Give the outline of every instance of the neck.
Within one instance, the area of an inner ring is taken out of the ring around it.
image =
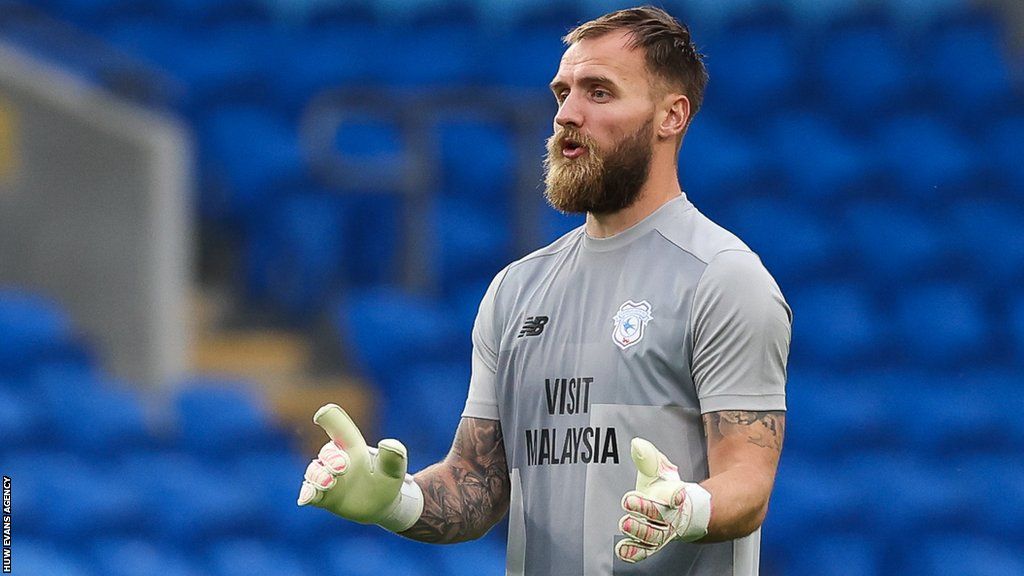
[[[585,227],[586,233],[592,238],[606,238],[624,231],[647,217],[667,202],[682,194],[674,164],[670,169],[655,170],[655,164],[652,163],[651,173],[642,188],[637,200],[629,206],[616,212],[604,214],[587,213]]]

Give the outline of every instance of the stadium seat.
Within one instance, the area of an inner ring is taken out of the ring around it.
[[[884,362],[891,336],[886,329],[882,314],[870,291],[854,282],[827,282],[816,284],[808,283],[796,285],[793,290],[784,292],[792,309],[799,312],[794,314],[792,357],[832,367],[869,365],[874,362]]]
[[[307,569],[303,556],[308,556],[290,548],[267,542],[256,540],[223,540],[210,546],[212,576],[303,576],[315,574]]]
[[[1020,162],[1017,152],[1020,134],[1024,133],[1024,113],[1019,113],[994,120],[984,140],[984,158],[991,163],[991,169],[995,178],[1005,184],[1009,190],[1015,191],[1014,197],[1019,201],[1024,198],[1024,162]]]
[[[380,79],[385,86],[399,87],[438,88],[454,85],[472,85],[478,81],[481,73],[480,69],[486,59],[482,58],[481,39],[472,23],[450,21],[420,25],[401,30],[388,41],[392,48],[388,54],[388,60]]]
[[[688,132],[683,146],[684,151],[680,156],[680,176],[683,187],[690,199],[702,211],[721,206],[729,200],[757,191],[766,174],[766,162],[761,150],[748,135],[728,128],[715,117],[701,114],[694,121]]]
[[[388,388],[396,392],[381,399],[383,413],[380,429],[383,437],[393,437],[402,440],[410,450],[410,469],[421,469],[444,458],[452,443],[465,404],[470,375],[469,358],[468,352],[463,361],[442,363],[432,362],[419,363],[401,372]]]
[[[249,236],[245,255],[246,259],[248,295],[253,302],[269,304],[271,308],[294,320],[309,321],[326,306],[328,296],[340,287],[344,281],[346,244],[350,233],[347,226],[351,221],[344,199],[339,195],[327,193],[298,193],[282,199],[273,211],[264,214],[254,226]]]
[[[882,164],[892,181],[898,184],[900,193],[930,204],[969,190],[981,166],[971,149],[965,143],[965,137],[953,128],[945,117],[915,114],[894,118],[879,125],[875,137],[874,145],[884,159]]]
[[[557,73],[560,60],[565,48],[560,39],[568,31],[566,26],[552,25],[541,27],[528,27],[516,33],[498,37],[494,43],[489,64],[483,71],[484,81],[490,85],[507,86],[537,90],[545,89]]]
[[[1024,221],[1024,212],[1019,205],[1008,199],[982,198],[965,198],[947,206],[943,219],[945,232],[947,236],[945,243],[961,260],[950,275],[981,286],[1001,289],[1019,285],[1024,276],[1024,235],[1020,234],[1020,223]]]
[[[807,209],[795,202],[790,202],[776,198],[754,198],[734,204],[731,210],[721,217],[720,223],[736,234],[758,254],[767,268],[784,288],[808,281],[830,271],[842,256],[841,246],[834,230],[815,212]]]
[[[935,374],[921,386],[909,387],[890,401],[902,413],[914,413],[915,417],[904,420],[901,434],[917,453],[942,457],[952,454],[966,454],[977,452],[1010,451],[1018,447],[1022,439],[1022,427],[1008,422],[1012,418],[1006,405],[1013,397],[1000,397],[998,390],[1011,391],[980,371],[961,375]]]
[[[880,576],[884,573],[884,546],[869,534],[851,533],[849,534],[827,535],[816,537],[809,543],[803,543],[792,553],[793,558],[787,567],[785,574],[825,576],[847,576],[853,574],[860,576]]]
[[[456,333],[457,319],[430,298],[412,295],[393,288],[382,288],[352,290],[347,294],[337,309],[336,322],[342,341],[353,358],[356,369],[373,378],[378,385],[394,381],[394,375],[401,369],[418,361],[452,359],[458,356],[459,344],[466,335]],[[386,395],[391,393],[384,389]]]
[[[324,569],[319,573],[336,574],[344,574],[348,576],[376,576],[382,574],[400,574],[404,576],[426,576],[440,573],[437,563],[435,546],[398,538],[376,527],[367,527],[366,535],[341,539],[322,539],[323,544],[319,556],[323,559]]]
[[[857,18],[851,23],[840,23],[823,35],[824,41],[816,52],[817,81],[820,82],[822,102],[827,103],[835,117],[852,126],[862,125],[865,117],[873,117],[874,123],[905,104],[912,92],[912,63],[901,42],[898,30],[888,27],[882,22]]]
[[[379,74],[384,72],[380,66],[379,53],[373,48],[379,43],[382,32],[376,25],[363,21],[341,21],[305,30],[300,34],[294,35],[281,55],[282,66],[270,71],[274,78],[272,91],[278,103],[285,109],[298,113],[320,92],[327,89],[351,87],[377,81]]]
[[[108,576],[151,576],[155,574],[162,576],[201,576],[206,573],[200,563],[173,548],[160,546],[149,540],[130,536],[125,538],[100,538],[91,545],[92,558],[99,573]]]
[[[56,574],[63,576],[100,576],[106,573],[99,571],[85,558],[76,554],[70,550],[64,544],[48,540],[31,540],[27,538],[18,538],[12,545],[12,567],[17,571],[12,573],[31,575]]]
[[[948,367],[963,366],[970,361],[977,360],[987,352],[992,329],[985,303],[977,292],[965,286],[944,282],[928,284],[905,290],[895,296],[895,306],[893,318],[902,349],[909,360],[919,366]]]
[[[253,390],[247,389],[242,382],[215,379],[210,377],[195,377],[182,382],[181,387],[175,394],[175,405],[179,440],[183,448],[193,454],[215,461],[253,449],[265,450],[284,447],[285,443],[283,437],[273,424],[270,416]]]
[[[304,181],[304,166],[296,126],[286,118],[263,108],[251,106],[226,106],[214,110],[202,122],[199,133],[207,180],[199,202],[201,213],[223,225],[244,223],[248,215],[269,209],[277,190],[286,189]]]
[[[65,311],[54,302],[42,296],[0,286],[0,334],[4,334],[4,341],[0,349],[0,374],[23,373],[34,365],[45,360],[58,358],[69,353],[74,347],[74,338],[72,324]]]
[[[929,92],[939,94],[947,111],[970,117],[969,125],[985,124],[990,116],[998,117],[1013,95],[1013,81],[1006,48],[1004,41],[1007,36],[993,16],[978,13],[966,18],[955,19],[935,27],[927,34]],[[949,70],[958,70],[955,81],[951,81]]]
[[[944,455],[948,472],[971,489],[959,493],[957,497],[967,501],[969,511],[957,524],[958,528],[982,536],[999,539],[1018,546],[1024,542],[1024,519],[1018,512],[1024,504],[1024,487],[1019,480],[1024,471],[1020,459],[1015,457],[1019,452],[1019,447],[1009,451],[994,451],[984,444],[977,448],[982,452],[967,452]]]
[[[871,180],[877,177],[879,167],[874,155],[869,153],[865,142],[850,137],[842,131],[828,115],[809,111],[783,112],[774,116],[766,123],[764,147],[771,163],[783,174],[787,185],[786,192],[802,201],[819,205],[863,193],[871,188]]]
[[[516,151],[509,127],[498,122],[472,118],[460,118],[439,123],[434,132],[440,157],[441,185],[445,195],[465,202],[490,206],[497,213],[510,202],[516,182]]]
[[[806,68],[799,62],[796,43],[791,29],[777,18],[767,19],[758,18],[750,22],[743,22],[728,26],[723,32],[722,41],[705,49],[707,53],[706,65],[712,81],[708,84],[706,100],[716,111],[740,118],[756,120],[763,116],[765,110],[792,104],[794,97],[804,91],[802,70]]]
[[[434,220],[434,233],[436,238],[435,267],[434,274],[443,293],[449,295],[468,281],[488,280],[498,273],[511,259],[511,231],[508,221],[502,221],[488,209],[449,199],[439,199],[435,205]]]
[[[84,382],[82,390],[68,392],[50,399],[45,405],[50,414],[47,420],[52,435],[59,439],[64,448],[89,456],[95,461],[112,457],[120,450],[152,446],[159,442],[151,436],[137,390],[129,388],[124,384],[110,381],[101,381],[91,385]],[[79,384],[74,380],[65,380],[68,389]],[[82,422],[88,422],[89,426],[82,426]],[[65,417],[74,413],[74,418]]]
[[[461,544],[445,550],[445,554],[439,556],[442,568],[441,573],[450,576],[500,576],[505,574],[505,547],[499,543],[487,540]]]
[[[34,402],[22,391],[16,390],[13,384],[0,381],[0,438],[4,438],[0,448],[0,459],[6,453],[28,445],[34,445],[39,436],[44,436],[48,433],[42,429],[41,423],[44,417],[38,404]]]
[[[938,228],[924,213],[898,201],[862,200],[848,205],[844,214],[840,215],[837,223],[853,248],[853,263],[860,266],[851,271],[872,283],[887,284],[893,281],[911,279],[925,276],[938,270],[945,258],[944,248]]]
[[[790,453],[784,450],[763,532],[766,546],[798,553],[802,551],[798,546],[794,551],[794,543],[800,542],[800,536],[815,533],[823,526],[829,527],[830,531],[863,530],[863,488],[849,479],[849,473],[833,461],[824,466],[819,462]]]
[[[904,550],[904,569],[923,574],[956,574],[960,576],[1014,576],[1024,573],[1024,562],[1019,553],[1020,549],[998,540],[983,538],[957,530],[955,526],[951,526],[948,533],[936,535],[925,541],[919,549]]]

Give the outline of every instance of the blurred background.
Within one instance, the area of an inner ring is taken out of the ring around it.
[[[0,0],[0,471],[13,479],[14,574],[111,575],[504,574],[504,526],[474,544],[424,546],[294,505],[304,464],[324,440],[309,418],[328,400],[347,406],[372,443],[386,435],[404,440],[416,470],[444,456],[458,420],[468,383],[471,323],[487,283],[504,265],[580,224],[543,206],[540,161],[555,109],[546,88],[563,49],[559,39],[573,24],[629,4],[612,0]],[[1024,575],[1024,161],[1024,5],[1018,0],[675,0],[658,3],[691,26],[712,75],[705,103],[683,145],[683,187],[699,209],[749,243],[775,275],[795,312],[788,392],[788,439],[762,540],[763,575]]]

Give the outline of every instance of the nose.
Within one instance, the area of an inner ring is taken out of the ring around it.
[[[564,128],[571,125],[576,128],[580,128],[583,121],[582,111],[571,91],[559,108],[554,118],[555,124]]]

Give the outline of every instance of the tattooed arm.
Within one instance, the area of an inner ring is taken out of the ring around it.
[[[785,424],[785,413],[780,411],[722,411],[705,414],[703,418],[708,447],[709,479],[700,484],[712,494],[712,512],[708,535],[701,541],[706,542],[730,540],[750,534],[760,526],[766,514],[769,497],[773,485],[783,440]]]
[[[453,543],[476,539],[482,536],[506,514],[509,505],[510,483],[500,423],[494,420],[464,417],[460,422],[451,450],[444,460],[415,474],[415,480],[422,489],[424,500],[423,512],[419,520],[401,535],[415,540],[434,543]]]

